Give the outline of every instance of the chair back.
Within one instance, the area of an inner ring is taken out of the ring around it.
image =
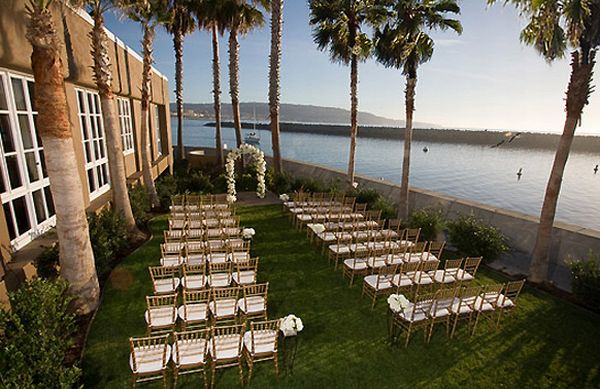
[[[382,214],[382,210],[370,210],[365,212],[365,219],[368,221],[373,221],[380,222],[381,216]]]
[[[472,286],[470,287],[464,287],[459,290],[457,300],[458,303],[456,311],[461,312],[460,308],[469,307],[467,308],[473,309],[475,300],[481,293],[482,289],[481,286]]]
[[[441,259],[441,256],[446,243],[445,241],[432,241],[429,243],[429,247],[428,249],[429,255],[434,255],[437,259]]]
[[[458,292],[457,288],[453,287],[454,288],[447,288],[439,289],[435,294],[433,306],[433,312],[444,309],[448,309],[448,312],[452,306],[455,302],[455,298]]]
[[[163,351],[152,355],[153,363],[156,358],[155,362],[160,363],[161,369],[162,370],[166,369],[168,361],[167,357],[168,349],[168,342],[169,334],[164,335],[134,338],[130,337],[129,339],[133,371],[138,372],[138,353],[144,353],[144,351],[155,350],[161,350]],[[145,352],[144,358],[144,362],[148,363],[148,354]]]
[[[212,288],[212,300],[216,305],[218,301],[227,300],[236,300],[239,298],[240,288],[238,287],[227,287],[223,288]]]
[[[444,264],[444,277],[441,279],[445,279],[445,276],[448,275],[456,276],[462,264],[463,260],[464,259],[460,258],[458,259],[446,260]]]
[[[200,290],[188,290],[184,291],[183,296],[183,302],[184,306],[188,304],[204,303],[207,304],[211,300],[212,294],[212,289],[202,289]]]
[[[199,241],[203,242],[205,239],[205,229],[203,228],[199,228],[197,229],[188,229],[186,233],[187,240],[188,242],[193,241]]]
[[[155,293],[159,293],[156,289],[156,281],[161,280],[171,280],[172,290],[176,289],[177,285],[177,280],[179,273],[178,268],[176,267],[152,266],[148,267],[152,281]]]
[[[466,257],[464,261],[463,266],[463,270],[468,273],[475,277],[476,273],[481,262],[482,261],[482,257]]]
[[[379,290],[380,284],[391,281],[392,277],[396,273],[398,269],[398,265],[393,265],[389,266],[384,266],[380,267],[377,271],[378,276],[376,280],[376,289]]]
[[[232,274],[232,263],[228,261],[224,262],[209,262],[209,274],[224,273]]]
[[[168,243],[175,243],[183,240],[185,236],[185,230],[167,230],[163,231],[164,241]]]
[[[418,271],[421,266],[421,262],[403,262],[400,266],[400,272],[403,274],[413,274]]]
[[[368,204],[366,203],[356,203],[354,206],[354,213],[358,213],[363,214],[367,211],[367,208]]]
[[[482,287],[482,290],[480,296],[485,302],[489,303],[493,306],[496,307],[501,294],[504,288],[504,284],[493,284],[487,285]]]
[[[186,219],[169,219],[168,223],[169,225],[169,229],[172,230],[181,230],[185,229],[187,224]]]
[[[146,296],[148,319],[148,324],[151,328],[153,325],[153,311],[157,309],[168,308],[172,308],[172,318],[173,324],[177,317],[176,303],[177,301],[177,292],[172,294],[160,295]]]
[[[427,317],[429,317],[431,313],[434,302],[435,294],[433,293],[423,293],[416,296],[412,311],[411,310],[407,319],[413,322],[415,317],[419,314],[423,314]]]
[[[401,223],[402,225],[402,219],[388,219],[387,222],[387,228],[394,231],[398,233],[400,233],[400,232],[402,228]]]
[[[260,346],[273,345],[272,349],[275,354],[278,349],[278,343],[280,324],[280,320],[267,320],[265,321],[254,321],[250,322],[250,335],[252,350],[256,350],[260,348]],[[270,334],[273,336],[265,336],[265,334]],[[257,334],[261,334],[261,336],[256,336]]]
[[[211,357],[217,355],[217,347],[221,339],[235,337],[239,338],[236,348],[236,358],[241,356],[243,335],[245,328],[245,323],[242,324],[226,326],[213,326],[211,330],[211,340],[210,344],[211,350]],[[223,343],[230,344],[225,339]]]
[[[258,270],[259,258],[257,257],[253,257],[255,258],[250,258],[242,260],[236,261],[234,264],[234,270],[238,275],[238,279],[242,278],[241,277],[241,273],[243,272],[250,271],[254,271],[256,275]]]
[[[421,230],[420,228],[407,228],[409,229],[405,229],[405,234],[403,238],[405,240],[416,244],[418,242]]]
[[[181,343],[193,344],[194,346],[193,350],[196,355],[203,355],[202,361],[206,361],[206,356],[208,352],[208,342],[211,331],[211,329],[208,328],[202,329],[180,332],[174,332],[173,334],[174,342],[172,351],[174,355],[173,361],[182,361],[180,346]]]
[[[521,292],[526,280],[524,279],[522,280],[516,281],[512,281],[507,283],[504,289],[503,295],[507,298],[508,298],[514,303],[516,303],[516,301]]]

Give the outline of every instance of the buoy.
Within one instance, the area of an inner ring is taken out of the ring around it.
[[[429,150],[427,146],[426,146],[423,148],[423,152],[427,153]]]

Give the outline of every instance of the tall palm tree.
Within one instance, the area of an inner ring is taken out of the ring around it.
[[[377,25],[385,15],[385,10],[381,5],[382,1],[374,0],[310,0],[309,4],[310,10],[310,23],[313,29],[313,38],[319,49],[324,50],[328,49],[332,61],[350,65],[351,71],[350,79],[351,99],[351,137],[348,170],[348,179],[351,184],[354,180],[354,172],[356,144],[358,125],[357,117],[358,113],[358,62],[366,60],[372,53],[372,39],[363,31],[365,27]]]
[[[177,110],[177,118],[178,122],[177,129],[177,157],[179,161],[185,159],[185,154],[183,140],[183,45],[185,35],[192,33],[196,27],[195,19],[189,11],[193,0],[171,0],[169,5],[170,17],[165,26],[167,30],[173,37],[173,44],[175,55],[175,80],[176,86],[175,90]]]
[[[419,65],[428,61],[432,58],[434,50],[434,41],[426,32],[436,29],[444,30],[451,29],[462,34],[462,25],[458,20],[445,17],[448,13],[459,14],[460,8],[456,0],[393,0],[390,4],[391,11],[387,22],[376,30],[375,35],[376,39],[375,52],[378,61],[387,67],[401,68],[406,78],[405,97],[405,109],[406,113],[401,187],[399,213],[400,218],[406,219],[408,215],[408,204],[410,161],[415,92],[417,80],[417,72]]]
[[[236,135],[236,141],[238,148],[242,143],[242,138],[239,95],[239,46],[238,35],[244,35],[258,27],[262,27],[265,23],[263,14],[258,7],[259,6],[267,10],[269,9],[269,0],[229,0],[227,6],[227,15],[229,30],[229,76],[230,92],[234,124]]]
[[[282,174],[282,164],[280,148],[280,133],[279,120],[280,98],[280,72],[282,51],[281,47],[283,20],[283,0],[272,0],[271,9],[271,45],[269,63],[269,101],[270,123],[272,141],[273,165],[276,174]]]
[[[549,62],[565,56],[567,51],[571,48],[571,73],[566,95],[566,118],[547,185],[535,244],[529,271],[529,280],[535,283],[542,283],[547,279],[550,245],[552,238],[552,230],[564,171],[576,129],[593,88],[591,84],[596,54],[600,46],[600,0],[580,0],[576,1],[558,0],[510,0],[529,21],[521,33],[521,40],[527,44],[531,45]],[[496,0],[489,0],[490,4]]]
[[[110,59],[108,52],[108,39],[104,26],[104,12],[112,6],[112,2],[108,0],[87,0],[87,5],[91,8],[91,12],[94,22],[90,35],[92,46],[91,53],[94,61],[93,70],[94,77],[99,93],[106,137],[107,150],[114,207],[123,215],[130,237],[139,237],[141,233],[137,227],[133,214],[128,193],[119,120],[116,109],[114,95],[112,88],[112,73]]]
[[[70,283],[69,291],[75,296],[76,311],[80,314],[88,314],[97,307],[99,300],[99,287],[90,239],[80,175],[72,173],[78,171],[78,166],[70,122],[64,83],[64,69],[62,59],[61,42],[56,30],[50,9],[54,0],[34,0],[29,3],[28,11],[27,38],[32,46],[31,64],[35,82],[35,104],[38,110],[37,129],[44,147],[44,154],[57,221],[56,227],[60,251],[61,276]]]
[[[158,207],[160,203],[152,175],[151,166],[151,159],[149,145],[149,120],[150,88],[152,71],[153,55],[152,57],[156,25],[167,20],[168,20],[167,8],[165,0],[121,0],[120,4],[127,16],[132,20],[140,23],[143,30],[142,48],[143,54],[142,84],[141,87],[141,142],[142,175],[144,185],[148,190],[151,208]]]
[[[220,67],[219,44],[219,35],[223,35],[227,27],[227,22],[226,3],[222,0],[198,0],[195,4],[194,9],[199,27],[211,32],[212,41],[213,63],[213,95],[214,99],[216,154],[217,163],[219,167],[224,167],[224,156],[221,131],[221,112]]]

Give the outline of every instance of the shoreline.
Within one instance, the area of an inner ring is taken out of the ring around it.
[[[416,128],[413,132],[413,140],[417,141],[439,143],[450,143],[487,146],[491,148],[502,141],[507,140],[499,148],[531,149],[556,150],[561,134],[521,132],[518,138],[509,143],[509,138],[504,136],[503,132],[483,130],[432,129]],[[321,124],[289,123],[281,122],[280,127],[281,132],[302,133],[349,137],[349,125]],[[404,139],[404,128],[399,128],[376,126],[359,126],[358,133],[358,138],[368,138],[398,140]],[[571,146],[571,151],[596,154],[600,152],[600,136],[576,135]],[[242,122],[242,129],[257,129],[270,131],[270,124]],[[233,122],[224,121],[221,126],[233,128]],[[206,122],[204,126],[213,127],[215,122]]]

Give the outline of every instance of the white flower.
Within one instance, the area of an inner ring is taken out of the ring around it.
[[[403,312],[409,305],[410,303],[409,301],[404,295],[400,294],[401,295],[396,294],[392,294],[388,297],[387,301],[392,312],[397,313]]]
[[[233,194],[228,194],[226,199],[227,199],[228,204],[229,203],[233,203],[237,201],[237,199],[235,195]]]
[[[301,319],[292,314],[280,319],[280,329],[285,337],[294,336],[299,332],[303,330],[304,326]]]
[[[289,197],[288,195],[284,193],[279,196],[279,199],[284,202],[285,202],[289,201]]]
[[[359,185],[358,182],[353,182],[352,185],[352,187],[356,189],[358,186]]]
[[[255,230],[252,228],[244,228],[242,231],[242,235],[244,239],[252,239],[252,238],[255,234]]]

